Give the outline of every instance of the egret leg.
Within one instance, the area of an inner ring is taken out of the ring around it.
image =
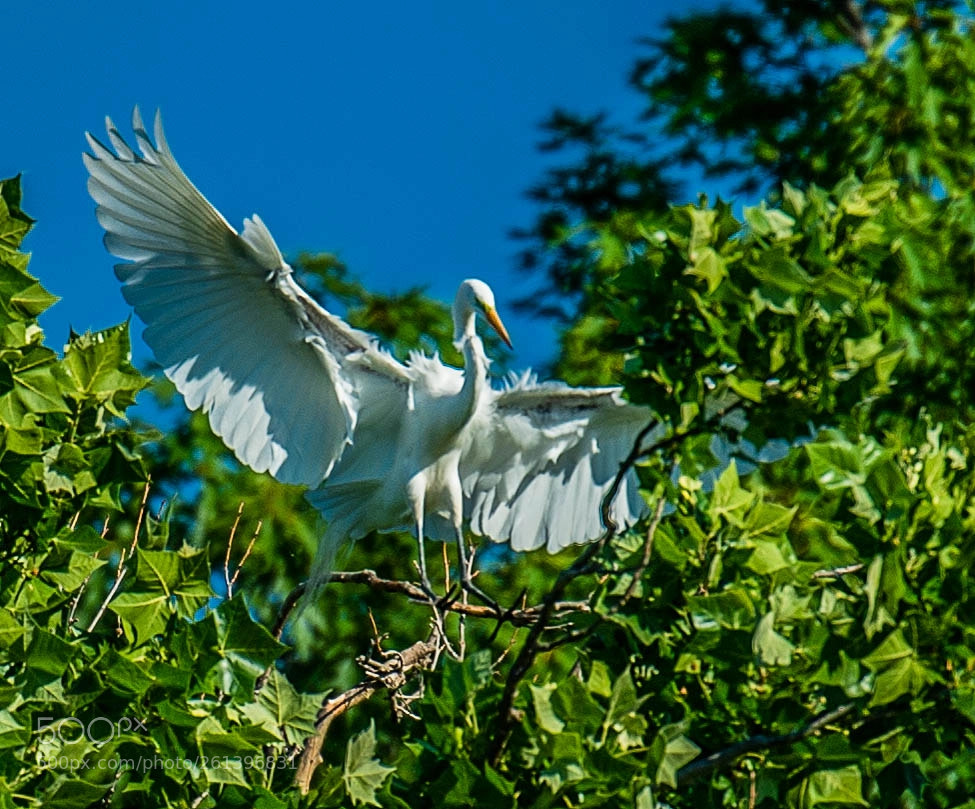
[[[428,597],[435,600],[436,597],[428,577],[425,554],[423,527],[423,511],[421,506],[416,515],[418,554],[418,563],[421,582],[421,586]]]
[[[458,551],[461,580],[461,585],[464,590],[475,596],[487,606],[501,615],[502,610],[499,604],[474,583],[468,561],[462,528],[456,527],[455,529]]]

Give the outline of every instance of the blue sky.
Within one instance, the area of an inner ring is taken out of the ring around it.
[[[62,300],[42,320],[51,346],[61,347],[71,324],[77,331],[107,327],[129,315],[101,243],[81,159],[86,128],[100,135],[106,113],[126,132],[132,105],[139,104],[147,118],[161,107],[171,147],[189,177],[237,228],[254,211],[264,219],[286,256],[305,249],[334,251],[372,288],[386,292],[424,284],[434,296],[449,300],[463,277],[481,277],[493,286],[515,344],[512,368],[542,364],[553,352],[551,329],[511,313],[509,303],[532,288],[534,281],[518,274],[510,228],[529,224],[533,211],[523,192],[542,176],[545,158],[537,152],[538,124],[556,105],[585,113],[605,109],[634,113],[640,102],[625,86],[626,71],[641,51],[636,39],[656,33],[670,5],[624,0],[542,0],[517,3],[265,3],[118,3],[36,2],[13,4],[4,11],[7,87],[0,129],[0,177],[24,172],[25,210],[38,221],[25,246],[34,253],[30,269]],[[147,359],[147,348],[135,345],[136,361]],[[681,10],[710,3],[683,3]]]

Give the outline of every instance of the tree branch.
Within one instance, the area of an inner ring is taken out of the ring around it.
[[[853,703],[849,703],[818,715],[799,728],[786,734],[776,735],[756,735],[686,765],[677,772],[678,787],[688,783],[729,765],[745,754],[757,751],[768,751],[791,745],[814,734],[849,715],[854,709]]]
[[[851,0],[847,0],[839,10],[838,16],[839,24],[864,53],[868,52],[873,43],[873,36],[866,23],[862,11],[862,4]]]
[[[363,584],[377,591],[401,594],[412,600],[422,603],[429,603],[429,597],[417,584],[407,581],[383,578],[370,569],[360,571],[334,572],[327,579],[328,583]],[[501,616],[491,607],[447,599],[442,599],[438,606],[442,610],[476,618],[486,618],[504,623],[508,622],[516,626],[527,626],[536,622],[544,609],[544,604],[504,611]],[[305,584],[300,584],[285,599],[271,633],[279,640],[287,620],[305,591]],[[587,601],[559,601],[552,605],[552,612],[557,615],[572,612],[590,612],[591,608]]]
[[[325,701],[317,717],[315,733],[306,740],[294,781],[303,795],[308,793],[314,772],[321,762],[321,750],[331,723],[345,712],[367,700],[379,690],[396,691],[406,683],[411,672],[416,669],[425,669],[430,666],[437,652],[437,642],[425,640],[416,642],[402,652],[385,653],[385,661],[369,661],[364,665],[367,675],[366,679],[344,693]]]

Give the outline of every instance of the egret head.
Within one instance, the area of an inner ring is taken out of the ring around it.
[[[453,307],[455,334],[455,341],[461,341],[473,328],[475,314],[480,314],[497,333],[509,348],[513,347],[509,336],[496,311],[493,290],[485,283],[477,279],[467,279],[462,282],[458,290]]]

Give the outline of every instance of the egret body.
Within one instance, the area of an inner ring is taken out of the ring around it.
[[[130,148],[109,119],[106,132],[114,151],[88,134],[91,153],[83,155],[107,249],[124,261],[115,268],[126,298],[146,325],[144,339],[191,409],[203,409],[214,431],[244,464],[283,482],[308,486],[308,498],[328,521],[312,577],[326,574],[341,543],[372,531],[417,530],[421,578],[429,591],[422,538],[455,539],[465,586],[476,591],[468,579],[463,528],[524,551],[544,546],[553,552],[573,543],[591,541],[603,533],[600,506],[651,413],[623,401],[618,388],[572,388],[559,383],[539,383],[528,373],[496,388],[489,380],[489,363],[474,324],[480,317],[511,346],[488,285],[472,278],[461,283],[453,305],[454,337],[464,359],[463,371],[416,352],[403,364],[379,346],[375,339],[324,309],[297,284],[267,228],[255,214],[238,233],[191,183],[173,158],[157,114],[153,144],[136,109],[132,121],[138,153]],[[618,527],[631,524],[647,511],[633,471],[625,473],[609,511]]]

